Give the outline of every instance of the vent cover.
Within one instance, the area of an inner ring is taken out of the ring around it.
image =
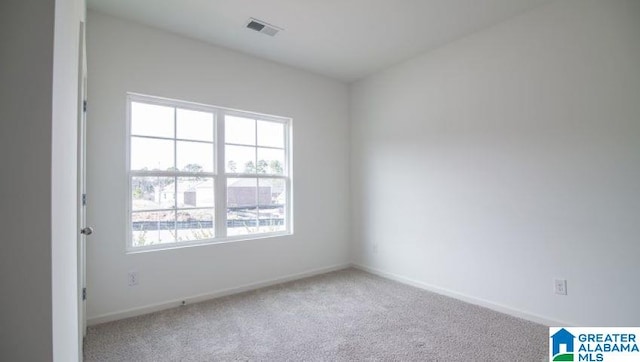
[[[247,28],[270,36],[275,36],[278,32],[283,30],[283,29],[272,25],[260,20],[253,18],[249,18],[249,19],[246,25]]]

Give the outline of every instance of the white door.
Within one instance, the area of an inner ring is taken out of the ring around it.
[[[80,228],[77,241],[78,257],[78,275],[79,297],[78,304],[79,322],[80,356],[82,356],[82,351],[83,339],[86,334],[86,270],[85,266],[86,252],[86,237],[94,231],[86,225],[86,209],[87,205],[86,190],[86,179],[85,175],[86,165],[86,109],[87,81],[85,39],[85,24],[81,21],[80,26],[79,69],[79,90],[78,135],[78,224]]]

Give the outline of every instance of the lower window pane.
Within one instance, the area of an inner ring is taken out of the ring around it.
[[[254,234],[258,232],[257,223],[257,208],[255,207],[238,208],[230,207],[227,210],[227,235],[230,236]]]
[[[277,179],[261,178],[258,180],[259,190],[259,232],[264,233],[277,232],[286,230],[285,218],[286,214],[286,184],[284,179]]]
[[[215,237],[214,222],[214,217],[215,213],[214,209],[196,209],[194,210],[178,210],[177,215],[177,241],[187,241],[213,239]]]
[[[163,209],[170,208],[175,206],[175,186],[173,177],[132,177],[131,185],[132,193],[132,211],[138,211],[156,209]]]
[[[175,211],[170,210],[155,212],[136,212],[132,213],[132,246],[136,247],[175,242],[176,238],[175,231]]]
[[[257,179],[253,178],[229,178],[227,181],[227,235],[230,236],[252,234],[258,232],[257,201],[258,196]]]
[[[186,208],[204,208],[214,208],[214,179],[207,177],[178,177],[178,183],[177,188],[178,192],[177,203],[179,209]]]

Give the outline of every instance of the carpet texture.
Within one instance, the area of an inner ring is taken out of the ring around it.
[[[348,269],[262,289],[146,315],[90,327],[85,342],[84,361],[493,361],[546,361],[548,352],[548,331],[546,327],[443,296],[388,280],[354,269]]]

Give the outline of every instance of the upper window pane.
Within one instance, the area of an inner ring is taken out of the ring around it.
[[[284,124],[276,122],[262,121],[257,121],[257,128],[258,146],[275,147],[284,148]]]
[[[213,172],[214,161],[213,157],[214,153],[214,145],[211,143],[193,142],[183,141],[177,141],[177,167],[179,171],[190,172]]]
[[[252,145],[256,145],[256,123],[254,119],[231,116],[225,116],[225,143]]]
[[[213,142],[214,138],[214,119],[212,113],[177,108],[177,138],[182,139],[195,140]]]
[[[257,153],[258,159],[256,169],[258,174],[275,174],[280,175],[284,174],[285,158],[284,154],[284,150],[268,148],[258,148]]]
[[[170,107],[136,102],[131,102],[131,135],[172,138],[174,137],[174,108]]]
[[[168,171],[175,170],[174,157],[174,140],[169,140],[135,137],[131,137],[131,170],[154,171]]]
[[[225,146],[226,168],[226,173],[239,173],[256,174],[256,147],[227,145]]]

